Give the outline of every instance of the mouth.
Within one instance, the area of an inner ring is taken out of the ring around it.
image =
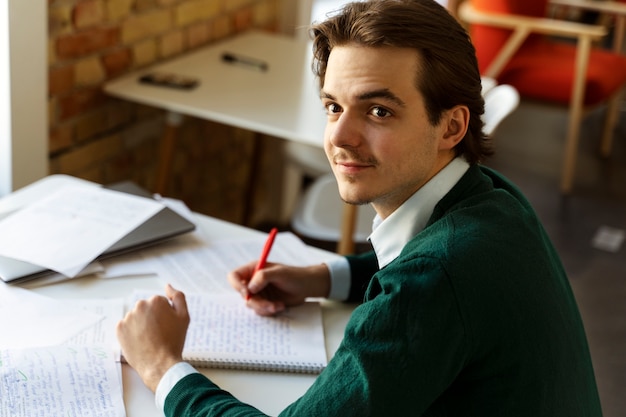
[[[332,160],[337,172],[347,175],[354,175],[375,167],[376,165],[375,161],[357,157],[343,154],[337,154]]]
[[[373,167],[373,164],[367,164],[362,162],[350,161],[339,160],[333,162],[338,172],[347,175],[354,175]]]

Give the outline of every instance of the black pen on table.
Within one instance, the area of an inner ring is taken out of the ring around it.
[[[253,277],[257,272],[265,267],[266,263],[278,230],[274,227],[272,228],[266,241],[262,252],[259,260],[252,274]],[[246,297],[246,301],[252,297],[248,291]]]
[[[222,55],[223,62],[224,61],[231,64],[235,64],[244,66],[262,71],[268,71],[268,66],[267,62],[254,58],[237,54],[230,52],[224,52]]]

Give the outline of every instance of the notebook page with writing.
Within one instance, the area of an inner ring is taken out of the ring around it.
[[[108,346],[91,345],[81,346],[63,346],[62,345],[21,349],[0,349],[0,417],[65,416],[98,417],[126,417],[125,413],[120,364],[116,362],[113,353]]]
[[[318,302],[308,302],[300,306],[290,308],[286,311],[274,317],[261,317],[246,306],[239,294],[213,294],[199,293],[186,295],[191,322],[187,334],[183,355],[184,359],[196,366],[217,368],[304,373],[320,373],[327,364],[321,306]]]

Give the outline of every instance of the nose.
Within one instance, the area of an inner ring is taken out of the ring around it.
[[[347,147],[354,148],[358,147],[361,142],[361,134],[358,119],[352,115],[348,111],[344,111],[336,120],[329,120],[326,126],[325,135],[326,139],[332,146],[340,148],[345,148]]]

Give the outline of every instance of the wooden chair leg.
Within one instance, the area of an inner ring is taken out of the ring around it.
[[[183,121],[184,117],[178,113],[169,112],[166,116],[166,123],[164,133],[161,139],[160,151],[156,179],[155,192],[165,196],[167,189],[167,185],[171,176],[171,168],[178,129]]]
[[[344,255],[352,254],[355,252],[354,233],[356,226],[358,211],[358,206],[345,203],[343,205],[343,209],[341,225],[341,233],[337,248],[337,254]]]
[[[603,157],[607,157],[611,154],[614,129],[616,125],[619,111],[624,92],[623,90],[619,93],[609,102],[600,149],[600,152]],[[616,17],[614,35],[613,52],[617,54],[622,54],[623,43],[626,31],[626,16],[620,15]]]
[[[243,200],[243,205],[242,224],[246,226],[252,227],[253,211],[258,180],[259,169],[261,165],[263,135],[259,133],[255,133],[252,145],[252,151],[247,181],[242,198]]]
[[[580,127],[582,119],[585,88],[584,82],[587,69],[591,46],[591,41],[590,37],[586,36],[580,38],[577,45],[576,64],[574,82],[572,89],[572,97],[570,103],[568,131],[565,146],[561,182],[561,190],[562,194],[569,194],[572,188],[575,170],[580,132]]]
[[[600,148],[601,157],[607,157],[611,154],[614,130],[616,125],[622,97],[622,94],[618,94],[610,100],[607,108]]]
[[[580,117],[572,117],[570,114],[570,123],[566,140],[561,181],[561,193],[565,195],[570,194],[573,184],[577,155],[577,151],[579,139],[580,125]]]

